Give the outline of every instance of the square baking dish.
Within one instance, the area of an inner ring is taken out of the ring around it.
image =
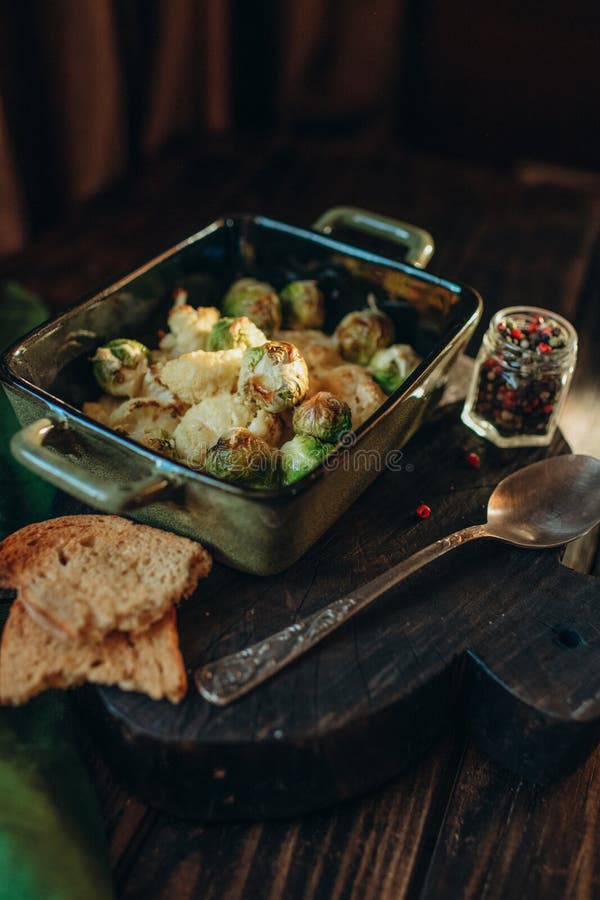
[[[434,248],[432,238],[422,230],[363,210],[341,207],[324,213],[311,231],[257,215],[234,215],[221,218],[118,281],[33,331],[5,352],[0,361],[0,379],[22,427],[10,442],[14,457],[49,481],[90,506],[190,536],[207,545],[219,559],[236,568],[263,575],[281,572],[295,562],[357,498],[385,466],[398,466],[398,452],[439,400],[451,365],[470,338],[481,316],[482,300],[472,288],[421,271]],[[155,346],[157,329],[164,327],[174,288],[184,283],[190,292],[192,305],[217,305],[231,282],[245,275],[271,282],[277,290],[293,278],[317,278],[326,298],[326,331],[331,331],[346,312],[364,307],[369,293],[395,321],[398,341],[412,344],[424,359],[397,391],[318,468],[291,486],[260,491],[230,484],[166,458],[83,415],[81,405],[99,394],[88,362],[98,345],[116,337],[133,337]],[[362,240],[401,244],[404,261],[328,236],[331,230],[340,228]]]

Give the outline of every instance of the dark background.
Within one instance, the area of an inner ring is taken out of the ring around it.
[[[351,144],[368,151],[391,145],[436,155],[459,157],[503,168],[527,158],[595,170],[600,166],[600,4],[591,0],[518,0],[471,2],[467,0],[102,0],[4,0],[0,5],[0,255],[17,251],[33,237],[63,219],[71,207],[133,176],[145,160],[169,146],[237,134],[298,136]]]
[[[335,203],[351,203],[424,225],[436,238],[433,272],[476,286],[485,300],[482,328],[498,308],[526,302],[558,311],[574,323],[580,336],[579,361],[561,427],[575,451],[600,455],[600,196],[598,106],[598,12],[592,3],[473,2],[316,0],[272,3],[246,0],[0,0],[0,253],[10,254],[32,240],[34,245],[2,262],[2,274],[26,285],[58,312],[229,210],[257,210],[306,226]],[[503,900],[544,897],[584,900],[600,896],[600,749],[571,775],[548,787],[528,784],[479,753],[457,723],[455,731],[385,789],[304,819],[227,825],[181,822],[142,804],[116,783],[93,745],[87,755],[103,808],[117,895],[125,900],[180,897],[269,897],[275,900],[320,897],[438,900],[449,896]],[[476,446],[482,458],[480,478],[464,464],[463,431],[458,444],[446,443],[432,481],[418,443],[405,449],[416,468],[415,481],[385,534],[393,544],[392,525],[424,544],[442,535],[448,509],[460,515],[470,491],[490,482],[492,447]],[[292,615],[294,603],[321,599],[314,569],[307,567],[290,586],[280,610]],[[565,564],[600,575],[597,533],[569,549]],[[380,547],[374,557],[361,553],[356,570],[346,567],[344,577],[368,580],[371,565],[385,566]],[[579,613],[565,590],[563,619],[540,620],[540,627],[561,630]],[[240,620],[234,596],[222,598],[234,624],[251,633],[259,616]],[[422,499],[434,510],[428,520],[418,520],[411,512]],[[214,655],[231,650],[229,628]],[[359,548],[363,531],[350,528]],[[327,543],[328,561],[337,555]]]

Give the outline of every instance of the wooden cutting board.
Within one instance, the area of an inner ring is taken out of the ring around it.
[[[575,766],[592,748],[600,735],[600,582],[562,567],[558,550],[528,551],[482,540],[459,549],[421,571],[290,668],[229,708],[215,708],[202,699],[193,686],[179,707],[115,689],[86,688],[77,697],[88,724],[120,778],[147,801],[179,815],[218,819],[286,816],[332,804],[377,787],[410,764],[455,719],[460,719],[481,748],[502,764],[530,779],[547,780]],[[416,550],[454,530],[484,520],[487,500],[497,482],[510,472],[545,456],[569,451],[560,435],[550,448],[499,450],[473,436],[459,421],[460,404],[443,408],[405,448],[400,471],[386,471],[304,558],[283,575],[265,578],[242,574],[219,565],[177,616],[183,652],[190,673],[198,664],[240,649],[352,590]],[[56,513],[85,510],[61,496]],[[414,509],[424,500],[433,510],[429,519],[419,519]],[[470,468],[464,457],[469,450],[480,454],[481,468]]]

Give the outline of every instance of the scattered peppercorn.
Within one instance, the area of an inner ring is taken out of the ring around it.
[[[469,467],[474,468],[479,468],[481,464],[481,460],[479,455],[474,452],[470,452],[466,454],[466,461]]]
[[[421,503],[416,509],[416,513],[419,517],[423,519],[428,518],[431,514],[431,509],[426,503]]]

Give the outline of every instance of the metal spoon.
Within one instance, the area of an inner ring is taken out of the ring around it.
[[[309,650],[354,616],[418,569],[458,546],[478,538],[495,538],[516,546],[530,548],[546,548],[562,545],[586,533],[600,521],[600,459],[581,455],[564,455],[534,463],[508,476],[498,484],[487,502],[488,522],[464,528],[424,548],[361,587],[350,596],[344,597],[305,619],[241,651],[205,665],[196,671],[195,680],[199,693],[212,704],[224,706],[244,695]]]

